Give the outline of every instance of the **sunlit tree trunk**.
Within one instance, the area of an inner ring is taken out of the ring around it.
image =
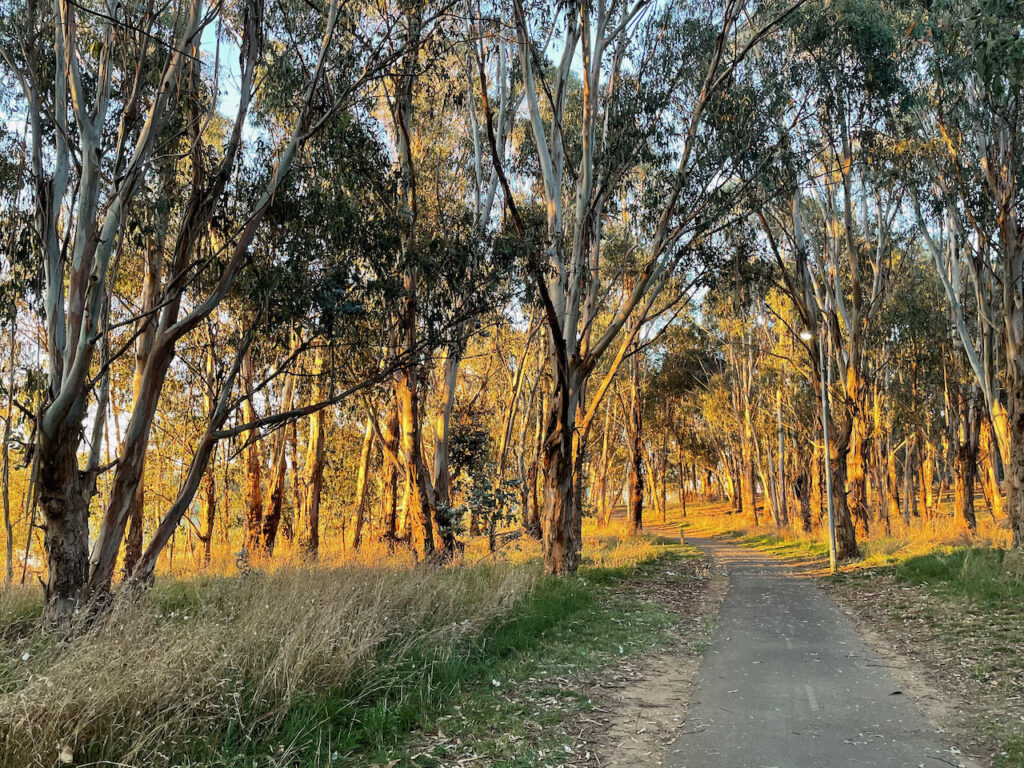
[[[443,385],[440,396],[441,407],[434,424],[433,486],[436,507],[447,509],[451,502],[451,481],[449,467],[449,459],[450,423],[453,410],[461,353],[460,349],[452,348],[446,352],[442,368]],[[499,473],[504,469],[500,466]]]
[[[309,421],[309,432],[302,480],[303,494],[301,513],[297,515],[296,526],[296,539],[300,551],[306,558],[317,559],[319,552],[320,527],[319,523],[325,458],[325,411],[319,410],[311,415]],[[323,401],[325,394],[323,350],[317,349],[310,372],[313,382],[310,403]]]
[[[609,448],[611,400],[606,400],[604,425],[602,431],[602,445],[600,457],[597,469],[594,490],[599,525],[604,526],[608,524],[608,500],[607,485],[609,466]]]
[[[217,496],[215,476],[216,458],[216,448],[214,448],[205,470],[201,490],[200,517],[204,522],[204,530],[200,537],[203,548],[203,566],[210,566],[212,543],[217,505]],[[205,347],[203,385],[203,411],[208,419],[212,419],[215,411],[214,393],[215,383],[215,360],[212,333]]]
[[[667,522],[667,484],[668,462],[668,432],[667,428],[663,428],[662,443],[660,459],[660,469],[659,473],[660,489],[660,514],[662,523]]]
[[[274,435],[271,451],[270,469],[261,532],[261,546],[268,555],[273,554],[284,506],[285,484],[287,465],[287,443],[288,429],[286,425],[278,428]],[[280,411],[285,412],[292,410],[294,401],[295,375],[293,368],[288,369],[282,386]],[[293,333],[289,353],[290,358],[298,352],[299,336]]]
[[[10,445],[13,423],[13,408],[15,396],[15,383],[17,336],[16,337],[17,323],[16,318],[11,317],[8,341],[7,401],[3,434],[0,449],[0,483],[2,483],[2,496],[5,538],[4,585],[9,586],[13,581],[13,528],[10,503]]]
[[[934,474],[935,464],[934,459],[935,449],[931,442],[924,437],[924,455],[919,465],[920,477],[920,499],[924,516],[929,520],[934,518],[936,512],[934,490]]]
[[[1005,514],[1004,498],[996,474],[996,448],[993,441],[990,423],[985,419],[980,428],[979,445],[979,471],[985,500],[991,514],[998,518]]]
[[[629,426],[628,430],[630,458],[628,481],[628,502],[627,517],[629,529],[634,535],[643,529],[643,517],[645,466],[643,446],[643,424],[641,402],[639,395],[638,367],[635,362],[631,366],[633,373],[632,389],[628,419]]]
[[[373,427],[372,416],[368,416],[366,422],[358,472],[357,477],[353,519],[354,517],[353,549],[358,550],[361,545],[367,507],[368,474],[373,443]]]
[[[142,316],[137,326],[138,337],[136,344],[136,361],[133,379],[133,398],[138,399],[142,384],[144,372],[152,349],[156,333],[157,319],[154,315],[160,296],[164,255],[164,238],[167,224],[168,204],[158,207],[153,226],[157,236],[149,235],[146,251],[145,270],[141,300]],[[135,568],[142,553],[144,521],[145,493],[145,482],[140,482],[133,496],[129,512],[129,526],[125,542],[124,571],[130,574]],[[171,188],[170,180],[165,179],[161,192],[167,194]],[[144,474],[145,456],[140,471]]]

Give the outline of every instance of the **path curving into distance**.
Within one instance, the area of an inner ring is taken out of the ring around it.
[[[715,557],[729,571],[730,583],[710,645],[694,682],[685,727],[670,748],[664,765],[673,768],[933,768],[978,765],[950,750],[949,738],[937,732],[863,642],[847,617],[808,578],[801,578],[783,563],[755,550],[710,539],[686,539]]]

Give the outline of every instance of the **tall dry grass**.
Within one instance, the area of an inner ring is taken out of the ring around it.
[[[166,584],[154,592],[116,601],[100,622],[78,627],[63,639],[36,627],[8,640],[0,673],[0,765],[23,768],[54,765],[61,753],[77,762],[108,759],[122,765],[171,765],[182,754],[196,754],[198,741],[214,755],[228,737],[244,742],[273,734],[298,698],[337,693],[356,700],[376,695],[396,681],[390,671],[415,652],[427,659],[441,659],[459,643],[510,611],[536,581],[537,569],[497,566],[472,568],[428,569],[347,567],[279,570],[273,574]]]
[[[83,618],[60,635],[41,626],[38,588],[0,591],[0,766],[31,768],[56,765],[62,756],[78,764],[158,767],[184,764],[184,758],[215,761],[234,746],[275,742],[284,721],[306,702],[322,697],[336,711],[411,694],[402,676],[416,673],[415,664],[439,664],[515,609],[540,581],[540,543],[526,536],[508,539],[496,552],[489,552],[485,536],[471,540],[461,561],[447,568],[414,567],[411,556],[372,542],[358,552],[324,549],[320,564],[311,568],[282,549],[272,561],[239,565],[223,551],[206,570],[189,578],[159,578],[155,589],[114,600],[99,620]],[[656,549],[648,538],[628,536],[620,523],[598,531],[590,521],[585,528],[584,569],[628,567],[652,558]],[[313,736],[323,730],[326,707],[316,708],[302,727]],[[290,744],[285,744],[270,764],[288,764]]]

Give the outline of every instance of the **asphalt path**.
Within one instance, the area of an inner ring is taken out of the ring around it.
[[[694,684],[683,731],[670,747],[665,765],[674,768],[941,768],[945,765],[975,765],[954,751],[944,736],[936,731],[863,642],[851,622],[814,583],[773,558],[755,551],[713,539],[686,539],[709,553],[728,569],[730,582],[710,645]]]

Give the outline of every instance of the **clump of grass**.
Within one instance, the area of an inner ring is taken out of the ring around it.
[[[273,574],[169,584],[151,593],[117,601],[100,621],[77,630],[67,641],[34,628],[9,645],[0,662],[0,765],[50,766],[61,749],[71,750],[76,762],[109,760],[128,765],[162,765],[210,759],[229,746],[236,753],[263,742],[301,712],[303,733],[311,733],[331,712],[308,704],[332,695],[342,708],[402,686],[402,675],[444,663],[461,646],[507,613],[538,583],[536,569],[496,566],[442,570],[361,568],[283,570]]]
[[[1019,555],[1012,550],[981,548],[957,548],[909,558],[896,565],[895,572],[897,577],[912,584],[925,585],[985,602],[995,602],[1018,603],[1024,596],[1024,573],[1019,568]]]

